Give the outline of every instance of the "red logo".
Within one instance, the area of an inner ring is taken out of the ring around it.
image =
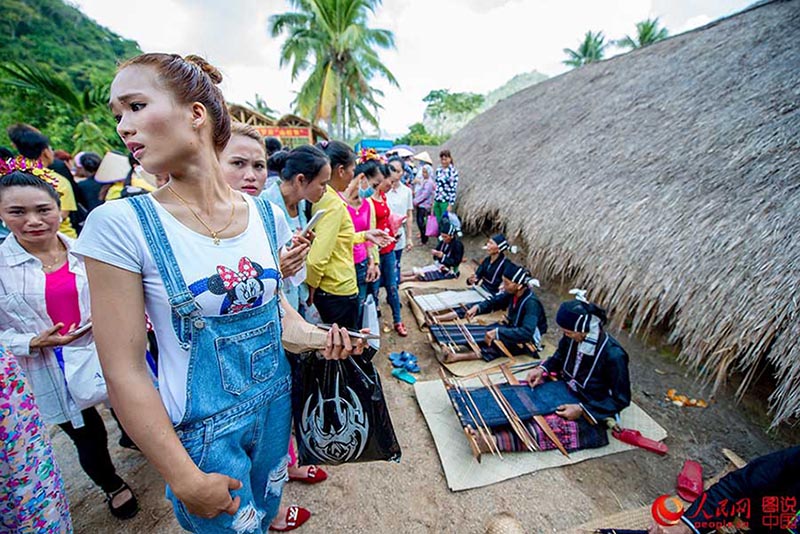
[[[684,504],[676,497],[664,494],[657,498],[652,505],[651,510],[653,519],[661,526],[672,526],[678,523],[684,511]]]

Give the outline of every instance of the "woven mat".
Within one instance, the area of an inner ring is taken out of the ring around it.
[[[418,402],[432,434],[449,487],[453,492],[485,486],[544,469],[577,463],[590,459],[635,449],[611,437],[608,447],[571,452],[569,459],[556,450],[543,452],[504,453],[502,460],[489,454],[483,455],[480,463],[473,457],[467,439],[454,411],[442,382],[436,381],[416,382],[414,386]],[[660,441],[666,438],[667,432],[639,407],[632,403],[621,415],[621,423],[623,427],[636,429],[649,438]],[[478,385],[477,381],[467,381],[467,385]]]
[[[470,262],[463,262],[460,267],[460,276],[457,278],[434,281],[415,281],[400,283],[399,290],[401,291],[407,288],[427,288],[450,289],[463,289],[467,287],[466,280],[471,276],[475,274],[476,267]]]

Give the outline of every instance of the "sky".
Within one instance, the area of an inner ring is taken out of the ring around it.
[[[577,48],[586,31],[603,31],[609,40],[635,34],[635,23],[657,15],[673,36],[746,8],[754,0],[385,0],[370,21],[372,27],[394,31],[397,49],[379,52],[382,60],[399,81],[399,89],[378,80],[374,85],[385,92],[379,115],[382,136],[391,138],[405,133],[410,125],[421,120],[426,106],[421,100],[431,89],[485,93],[498,87],[517,74],[536,70],[553,77],[566,71],[564,48]],[[256,93],[281,114],[291,112],[295,93],[302,84],[302,77],[292,82],[290,68],[279,64],[281,37],[270,38],[267,21],[271,15],[291,10],[286,0],[139,0],[135,2],[116,0],[71,0],[85,14],[124,37],[137,41],[144,52],[198,53],[219,68],[224,78],[222,89],[228,101],[241,104],[253,101]]]

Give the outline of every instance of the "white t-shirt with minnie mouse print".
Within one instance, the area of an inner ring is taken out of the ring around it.
[[[156,201],[155,206],[185,281],[205,315],[220,315],[234,313],[257,306],[274,297],[276,289],[275,278],[269,277],[270,271],[277,269],[258,209],[250,196],[244,194],[249,210],[248,229],[234,238],[221,240],[219,245],[214,245],[212,238],[195,232],[184,226]],[[177,423],[182,419],[185,409],[189,352],[182,349],[173,328],[167,294],[157,267],[151,255],[136,214],[128,202],[119,200],[106,203],[92,211],[72,253],[101,261],[129,271],[142,274],[146,311],[152,321],[159,347],[158,376],[160,395],[172,422]],[[290,242],[292,233],[280,208],[270,203],[277,233],[277,244]]]

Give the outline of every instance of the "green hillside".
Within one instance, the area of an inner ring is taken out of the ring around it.
[[[45,67],[69,80],[77,91],[107,83],[112,79],[118,61],[141,53],[137,43],[122,37],[99,25],[72,6],[60,0],[0,0],[0,62],[16,61]],[[73,150],[72,132],[81,118],[61,104],[33,91],[0,84],[0,144],[10,146],[4,129],[14,122],[29,122],[50,136],[54,148]],[[107,112],[98,112],[91,117],[107,135],[110,142],[117,143],[113,120]]]
[[[429,113],[430,105],[423,119],[423,124],[426,130],[435,135],[448,137],[460,129],[476,116],[492,107],[500,101],[520,91],[547,79],[549,76],[534,70],[529,72],[516,75],[506,83],[484,95],[483,102],[479,107],[471,111],[456,113],[442,113],[435,116]]]

